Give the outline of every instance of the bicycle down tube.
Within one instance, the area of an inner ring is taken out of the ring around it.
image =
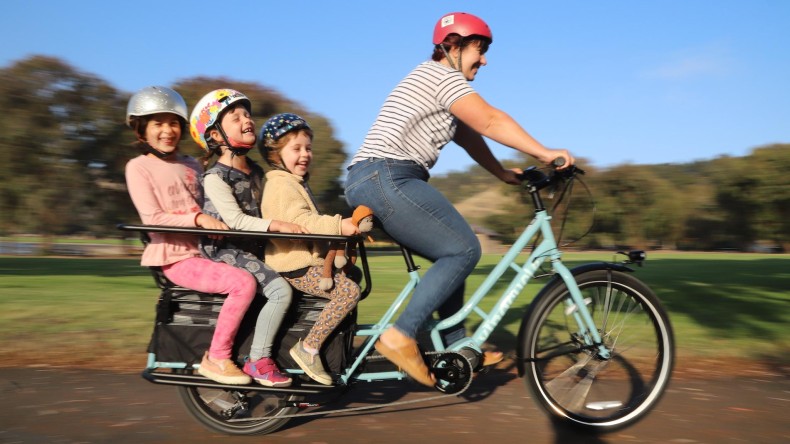
[[[456,350],[464,346],[471,346],[476,349],[488,338],[545,260],[550,257],[552,269],[559,274],[569,289],[574,304],[579,308],[574,314],[580,329],[581,336],[585,338],[589,346],[598,345],[602,356],[607,357],[610,352],[602,345],[602,340],[570,271],[561,261],[561,253],[558,248],[550,224],[551,216],[544,210],[536,212],[533,220],[464,305],[459,312],[439,322],[431,331],[431,340],[438,351],[444,349],[439,331],[453,326],[466,319],[473,310],[484,319],[473,335],[451,345],[447,347]],[[488,314],[478,307],[481,301],[486,296],[509,267],[518,272]],[[518,266],[516,259],[529,242],[539,232],[544,238],[536,247],[522,266]]]

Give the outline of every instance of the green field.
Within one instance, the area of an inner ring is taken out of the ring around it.
[[[155,302],[158,292],[147,269],[140,267],[137,259],[0,257],[0,366],[54,365],[105,366],[138,371],[144,366],[146,346],[152,329]],[[790,255],[698,253],[658,253],[651,253],[644,267],[635,267],[636,275],[651,286],[670,312],[680,356],[699,358],[732,358],[787,363],[790,344],[786,333],[790,318]],[[374,291],[360,306],[360,322],[374,322],[397,293],[406,276],[400,256],[378,256],[371,259]],[[545,281],[540,280],[531,284],[489,340],[505,351],[514,350],[517,329],[526,306]],[[467,294],[471,294],[500,257],[496,255],[486,255],[468,281]],[[570,265],[614,258],[610,252],[566,254],[564,261]],[[504,289],[504,283],[485,299],[483,308],[487,309]],[[467,326],[472,327],[480,320],[473,317]]]

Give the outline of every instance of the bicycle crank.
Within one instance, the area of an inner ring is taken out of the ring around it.
[[[470,385],[473,375],[471,362],[463,355],[456,352],[443,352],[436,355],[431,354],[427,355],[432,359],[431,370],[437,381],[434,387],[439,391],[446,394],[455,394],[464,391]]]

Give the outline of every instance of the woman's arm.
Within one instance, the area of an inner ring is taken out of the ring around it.
[[[505,182],[513,184],[518,184],[519,182],[515,177],[510,170],[506,170],[494,156],[487,144],[481,135],[467,126],[465,123],[459,121],[454,140],[457,144],[467,151],[471,158],[497,178]]]
[[[460,120],[464,125],[459,125],[454,141],[468,151],[472,157],[486,169],[492,168],[497,169],[497,163],[481,135],[533,157],[545,164],[550,164],[556,157],[562,157],[566,159],[565,166],[573,165],[574,159],[567,150],[555,149],[548,149],[526,132],[514,119],[504,112],[491,106],[477,92],[463,96],[450,106],[450,112]],[[478,159],[482,159],[482,164]],[[492,158],[496,164],[492,163]]]

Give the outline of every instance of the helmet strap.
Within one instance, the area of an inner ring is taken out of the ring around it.
[[[266,146],[267,153],[264,155],[264,159],[271,168],[293,174],[284,164],[283,159],[282,161],[282,156],[278,153],[277,157],[279,158],[279,162],[275,162],[271,161],[269,157],[271,151],[275,151],[271,146]]]
[[[280,158],[280,162],[276,163],[266,161],[271,167],[277,170],[283,171],[288,173],[293,174],[284,164],[282,160],[282,158]]]
[[[231,151],[234,156],[239,155],[246,155],[253,146],[254,145],[249,145],[241,144],[235,141],[228,137],[220,125],[216,125],[216,129],[220,134],[224,142],[226,147]]]
[[[166,159],[170,157],[176,155],[177,149],[169,153],[162,152],[152,147],[150,144],[143,140],[140,140],[140,142],[145,151],[152,154],[160,159]]]
[[[458,67],[454,64],[452,59],[443,44],[439,44],[436,46],[439,46],[444,54],[449,63],[452,68],[458,71],[461,71],[461,55],[460,46],[459,48]]]

